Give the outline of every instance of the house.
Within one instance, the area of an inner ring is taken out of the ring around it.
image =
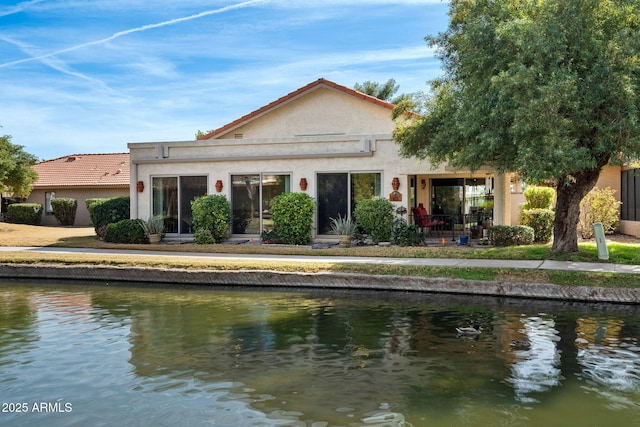
[[[112,197],[129,195],[130,175],[130,157],[128,153],[114,153],[112,154],[75,154],[37,163],[32,168],[38,174],[38,178],[33,185],[33,190],[27,199],[27,203],[38,203],[43,205],[42,225],[57,225],[57,221],[53,215],[51,207],[51,199],[57,197],[73,198],[79,201],[74,226],[88,226],[92,225],[86,205],[86,199]]]
[[[500,174],[485,168],[474,172],[455,170],[445,165],[434,167],[426,161],[400,157],[392,135],[395,125],[390,116],[394,105],[325,79],[319,79],[195,140],[187,141],[129,143],[131,166],[131,218],[163,216],[169,237],[193,233],[190,202],[194,197],[206,194],[225,194],[230,201],[233,213],[233,236],[256,236],[272,227],[270,204],[274,197],[285,192],[306,192],[315,199],[314,238],[325,238],[331,235],[330,220],[340,215],[350,216],[359,200],[376,196],[388,198],[395,205],[398,216],[412,221],[412,209],[422,203],[430,214],[437,214],[451,231],[469,231],[471,225],[516,223],[519,204],[524,202],[519,179],[514,174]]]

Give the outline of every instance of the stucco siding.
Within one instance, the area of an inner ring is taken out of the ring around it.
[[[237,134],[245,138],[282,138],[306,135],[326,135],[337,134],[348,135],[361,134],[365,129],[367,133],[391,133],[394,128],[394,124],[390,117],[391,113],[388,109],[372,104],[364,103],[360,100],[331,88],[319,87],[301,97],[295,98],[264,115],[253,120],[219,137],[218,139],[235,139]]]
[[[32,192],[26,201],[29,203],[38,203],[42,205],[44,210],[45,202],[45,193],[51,191],[55,192],[55,197],[60,198],[72,198],[77,200],[78,204],[74,226],[90,226],[92,225],[89,213],[86,207],[86,200],[92,198],[106,198],[122,196],[129,196],[129,187],[122,187],[120,188],[68,188],[63,189],[57,188],[49,190],[45,189],[37,189]],[[43,211],[42,220],[42,225],[58,225],[56,218],[52,215],[46,215]]]

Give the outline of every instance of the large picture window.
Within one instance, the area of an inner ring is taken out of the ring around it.
[[[640,169],[632,169],[622,171],[621,176],[621,220],[636,221],[640,221]]]
[[[154,217],[160,217],[164,220],[165,232],[170,233],[189,234],[193,233],[191,202],[195,197],[201,196],[207,194],[207,176],[175,176],[173,177],[154,177],[152,181],[153,185],[153,209],[152,213]]]
[[[331,218],[351,216],[356,206],[359,201],[381,195],[381,173],[319,173],[317,176],[318,187],[317,192],[318,234],[331,234]]]
[[[290,192],[290,175],[286,174],[244,174],[240,175],[232,175],[232,207],[233,217],[232,230],[233,234],[259,234],[263,231],[273,229],[273,223],[270,209],[273,198],[284,193]]]

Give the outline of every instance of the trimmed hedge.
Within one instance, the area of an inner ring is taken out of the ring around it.
[[[86,204],[95,230],[99,237],[101,237],[107,225],[113,223],[130,218],[130,199],[127,195],[121,197],[94,199],[87,200]]]
[[[201,244],[221,243],[229,237],[229,227],[231,220],[231,207],[225,195],[205,195],[195,198],[191,202],[194,230],[195,228],[194,237],[196,243]]]
[[[270,210],[273,216],[274,228],[282,243],[294,245],[304,245],[308,244],[312,241],[313,221],[313,215],[315,208],[315,200],[306,193],[296,192],[284,193],[273,198]]]
[[[533,228],[534,232],[534,242],[539,243],[548,243],[551,239],[553,234],[554,218],[554,211],[547,209],[530,209],[522,212],[522,219],[523,225]]]
[[[534,239],[534,229],[528,226],[514,226],[496,225],[488,229],[488,237],[491,244],[495,246],[510,246],[527,245],[533,243]]]
[[[15,203],[17,204],[12,204],[7,207],[7,222],[18,224],[36,225],[40,225],[43,211],[43,207],[41,204],[33,203]]]
[[[547,187],[529,186],[524,191],[524,195],[526,199],[525,210],[534,209],[549,209],[553,202],[555,195],[555,191],[553,188]]]
[[[356,223],[364,232],[370,235],[374,243],[385,242],[390,241],[393,229],[394,215],[394,209],[393,205],[389,200],[379,197],[362,200],[357,204],[354,213]]]
[[[53,212],[54,216],[60,225],[69,226],[73,225],[75,221],[78,203],[76,199],[70,198],[51,198],[51,205]]]
[[[104,238],[104,242],[117,243],[140,244],[149,243],[148,239],[145,233],[140,219],[125,219],[118,222],[107,224]]]

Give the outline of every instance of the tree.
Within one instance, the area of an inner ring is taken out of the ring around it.
[[[31,168],[37,161],[36,157],[23,151],[23,146],[12,144],[10,136],[5,135],[0,137],[0,182],[3,191],[7,191],[21,197],[26,197],[31,192],[32,184],[37,178],[37,174]]]
[[[395,79],[390,79],[385,83],[372,82],[368,80],[362,84],[358,83],[352,86],[357,91],[377,98],[395,105],[407,103],[409,104],[408,109],[412,109],[418,102],[422,94],[420,92],[407,94],[408,93],[402,93],[394,97],[400,88],[400,85],[397,85]]]
[[[431,159],[433,163],[449,162],[453,167],[476,169],[484,165],[491,166],[499,172],[517,172],[528,181],[553,183],[557,193],[553,250],[559,252],[577,252],[577,228],[581,199],[594,187],[602,168],[607,164],[624,162],[640,155],[640,5],[637,0],[452,0],[450,7],[451,22],[445,32],[425,40],[436,49],[445,69],[444,76],[432,82],[432,92],[424,107],[425,114],[412,122],[397,121],[395,133],[402,155]],[[397,120],[400,110],[393,113]]]

